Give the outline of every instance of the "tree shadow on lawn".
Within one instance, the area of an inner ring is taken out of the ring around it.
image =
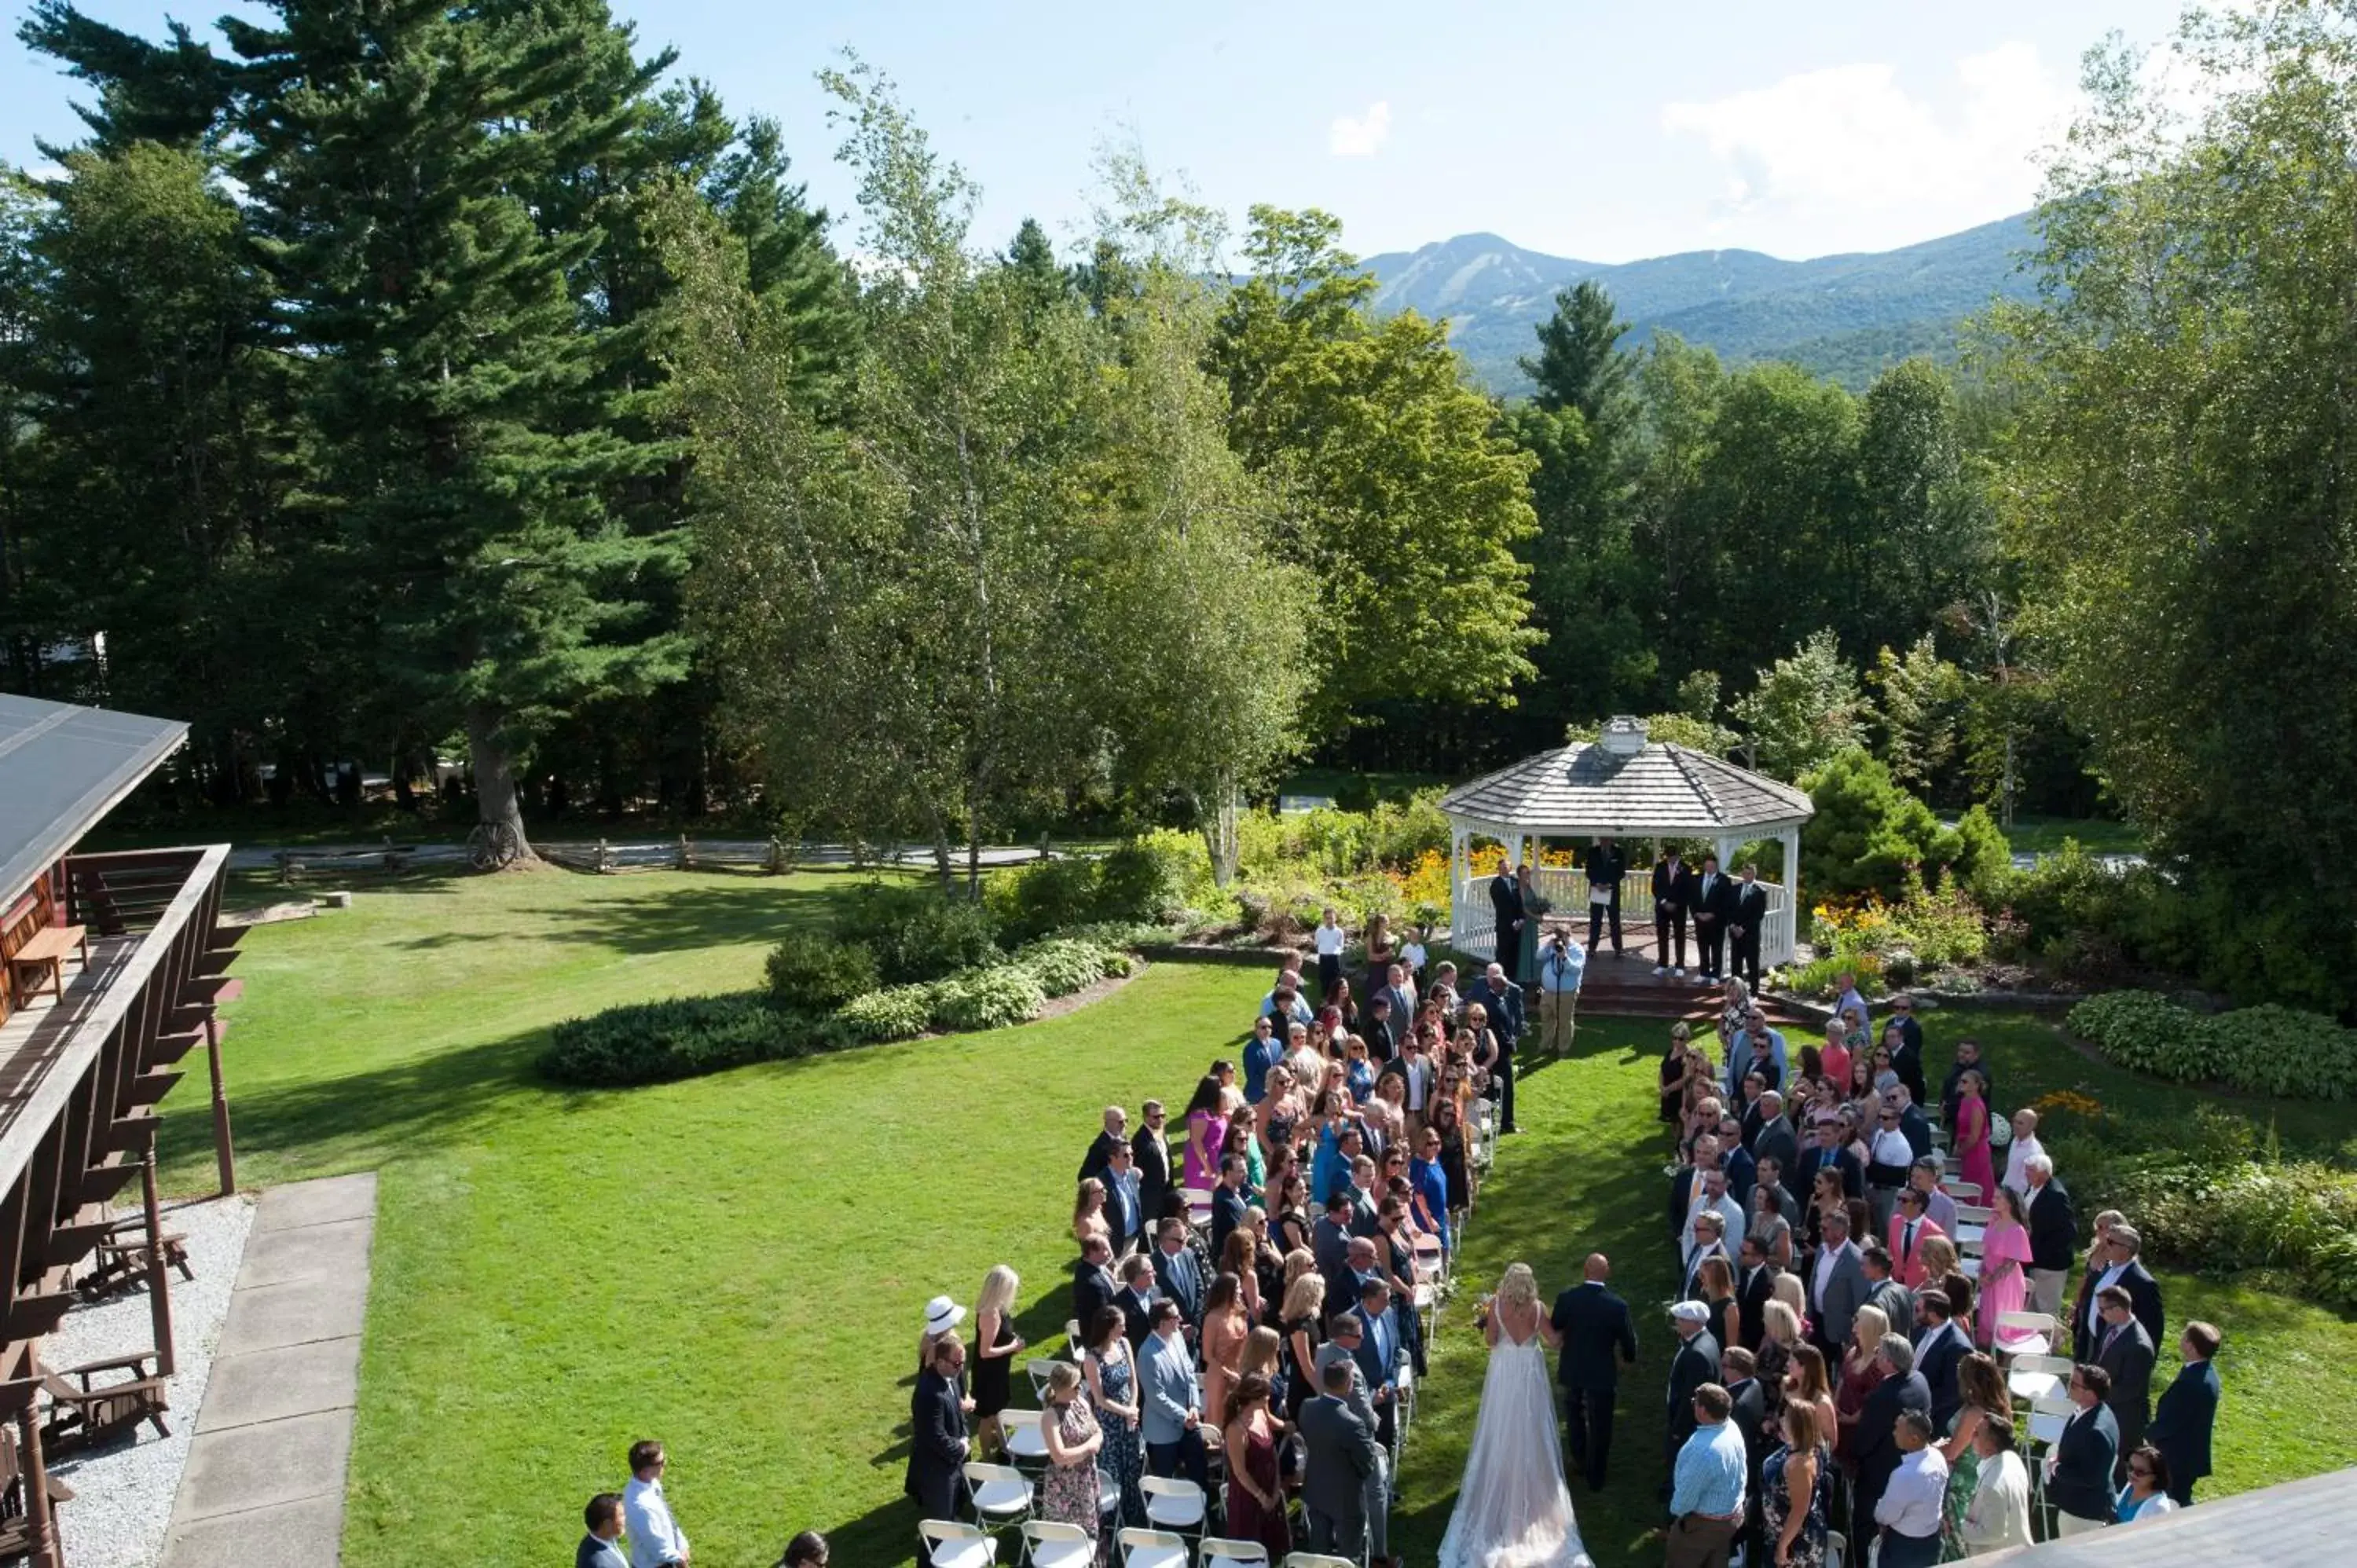
[[[732,878],[708,886],[674,886],[611,897],[576,901],[537,910],[546,922],[540,934],[547,940],[593,945],[633,955],[772,940],[791,929],[818,924],[839,902],[844,888],[799,886],[780,880],[765,887],[754,879]]]

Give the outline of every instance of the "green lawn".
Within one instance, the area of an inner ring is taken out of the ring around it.
[[[2139,833],[2131,824],[2114,819],[2086,819],[2041,816],[2018,813],[2013,827],[2006,832],[2009,844],[2016,853],[2047,854],[2059,852],[2066,839],[2075,839],[2090,854],[2140,854],[2146,847]]]
[[[413,1563],[420,1538],[461,1529],[472,1562],[519,1568],[556,1560],[577,1539],[582,1499],[622,1480],[622,1449],[635,1436],[662,1435],[673,1449],[672,1489],[704,1563],[769,1563],[795,1529],[823,1526],[849,1564],[906,1561],[914,1515],[900,1495],[908,1385],[921,1302],[941,1290],[969,1302],[990,1264],[1011,1262],[1025,1277],[1023,1331],[1037,1342],[1060,1336],[1071,1173],[1104,1101],[1183,1094],[1265,986],[1257,970],[1159,966],[1113,998],[1066,1018],[991,1036],[911,1043],[636,1091],[560,1092],[533,1081],[527,1065],[549,1022],[620,1000],[748,984],[776,930],[815,911],[840,880],[542,875],[419,883],[361,899],[351,912],[251,932],[227,1050],[244,1179],[258,1183],[378,1167],[382,1202],[345,1557],[356,1568]],[[202,1189],[211,1175],[199,1095],[173,1104],[172,1185]]]
[[[1060,1332],[1070,1177],[1103,1102],[1178,1096],[1211,1057],[1230,1048],[1264,978],[1255,969],[1160,965],[1109,1000],[1061,1019],[991,1036],[909,1043],[634,1091],[565,1092],[538,1084],[528,1065],[550,1022],[619,1001],[748,984],[776,932],[818,913],[848,878],[649,875],[598,879],[554,873],[492,878],[408,878],[363,894],[353,910],[249,933],[226,1055],[247,1183],[379,1168],[382,1203],[346,1550],[353,1568],[392,1568],[455,1528],[491,1568],[554,1561],[576,1537],[581,1499],[620,1480],[619,1453],[632,1437],[660,1434],[673,1451],[673,1493],[706,1564],[766,1564],[794,1529],[826,1528],[846,1563],[907,1562],[914,1511],[899,1496],[909,1365],[920,1302],[939,1290],[969,1300],[987,1266],[1005,1260],[1023,1273],[1026,1337],[1047,1343]],[[1527,1072],[1521,1138],[1509,1140],[1471,1236],[1468,1277],[1478,1283],[1523,1257],[1552,1292],[1593,1246],[1615,1255],[1622,1291],[1642,1310],[1645,1358],[1627,1384],[1613,1488],[1577,1499],[1599,1563],[1653,1562],[1648,1504],[1658,1473],[1670,1252],[1659,1218],[1666,1141],[1650,1117],[1656,1028],[1604,1021],[1583,1028],[1577,1058]],[[2357,1442],[2333,1416],[2357,1396],[2357,1328],[2295,1302],[2167,1276],[2171,1317],[2206,1312],[2228,1328],[2222,1487],[2244,1487],[2357,1460]],[[1403,1476],[1400,1540],[1426,1563],[1445,1524],[1478,1393],[1481,1355],[1458,1316],[1444,1337]],[[2007,1093],[2076,1086],[2122,1109],[2161,1098],[2073,1055],[2034,1019],[1973,1015]],[[211,1179],[200,1089],[172,1101],[166,1144],[171,1186],[199,1191]],[[2348,1116],[2308,1105],[2281,1111],[2287,1141],[2323,1146]],[[1965,1015],[1936,1017],[1934,1039],[1952,1040]]]

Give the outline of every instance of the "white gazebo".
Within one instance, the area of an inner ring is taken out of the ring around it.
[[[1643,720],[1619,715],[1603,726],[1600,739],[1542,754],[1452,789],[1439,803],[1452,825],[1452,945],[1463,952],[1494,958],[1494,918],[1485,879],[1473,878],[1469,863],[1472,839],[1482,836],[1502,843],[1515,863],[1533,864],[1546,839],[1705,840],[1732,875],[1738,848],[1746,842],[1774,836],[1782,844],[1782,881],[1767,883],[1770,910],[1762,935],[1761,962],[1768,967],[1791,961],[1795,952],[1800,829],[1814,812],[1807,793],[1704,752],[1667,743],[1649,743]],[[1648,857],[1632,844],[1620,899],[1624,922],[1650,925],[1652,895]],[[1560,914],[1570,915],[1587,906],[1587,877],[1582,870],[1537,867],[1534,879]]]

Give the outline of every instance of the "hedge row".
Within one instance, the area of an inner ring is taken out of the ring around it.
[[[2072,1031],[2098,1046],[2108,1058],[2123,1066],[2179,1082],[2218,1082],[2277,1098],[2298,1094],[2335,1101],[2349,1097],[2357,1079],[2357,1034],[2328,1016],[2267,1004],[2212,1015],[2200,1014],[2151,991],[2119,991],[2091,997],[2073,1007],[2068,1019]]]
[[[561,1083],[588,1087],[624,1087],[686,1079],[761,1061],[820,1054],[861,1043],[858,1036],[832,1017],[791,1014],[770,1005],[760,993],[748,992],[629,1004],[557,1025],[536,1066],[543,1076]]]
[[[936,980],[867,991],[830,1010],[806,1005],[780,1005],[781,993],[813,999],[873,959],[863,945],[795,938],[770,957],[770,990],[626,1005],[558,1025],[537,1064],[541,1074],[555,1081],[582,1086],[623,1087],[698,1076],[759,1061],[795,1058],[942,1030],[974,1033],[1020,1023],[1037,1015],[1049,997],[1070,994],[1097,981],[1129,974],[1134,961],[1125,946],[1067,936],[1035,943],[999,962]]]

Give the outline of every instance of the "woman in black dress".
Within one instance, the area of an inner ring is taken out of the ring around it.
[[[1690,1035],[1688,1026],[1682,1021],[1673,1026],[1667,1049],[1659,1068],[1660,1121],[1675,1123],[1679,1119],[1684,1087],[1688,1074],[1686,1047]]]
[[[1297,1424],[1302,1408],[1316,1391],[1315,1354],[1324,1339],[1322,1315],[1326,1290],[1324,1279],[1313,1270],[1304,1273],[1286,1289],[1282,1307],[1282,1364],[1285,1369],[1286,1422]]]
[[[974,1308],[974,1345],[972,1357],[974,1412],[976,1422],[975,1453],[991,1453],[1004,1446],[998,1415],[1011,1402],[1011,1370],[1014,1357],[1024,1348],[1025,1342],[1013,1331],[1013,1310],[1019,1282],[1014,1269],[1003,1264],[992,1267],[984,1280]]]

